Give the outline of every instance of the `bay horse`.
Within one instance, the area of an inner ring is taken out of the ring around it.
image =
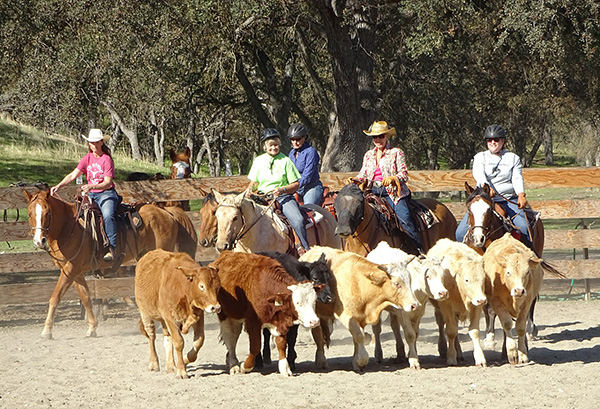
[[[49,301],[48,313],[41,336],[46,339],[52,339],[52,330],[56,309],[61,299],[70,286],[74,285],[88,316],[88,329],[86,336],[95,338],[98,321],[93,311],[90,291],[85,279],[85,273],[93,269],[105,269],[113,267],[112,262],[104,262],[101,257],[95,258],[92,253],[95,246],[90,231],[86,230],[78,220],[75,204],[50,195],[50,190],[44,190],[34,194],[24,191],[29,202],[28,207],[29,222],[35,247],[47,251],[60,271],[60,276]],[[136,235],[130,228],[126,231],[119,229],[118,253],[123,254],[122,263],[132,260],[136,260],[148,251],[158,248],[170,251],[182,251],[194,258],[197,245],[197,238],[194,230],[188,230],[192,223],[182,210],[177,208],[161,208],[151,204],[145,204],[140,207],[138,212],[143,222]]]
[[[182,179],[191,178],[191,168],[190,163],[191,151],[188,146],[183,152],[177,152],[172,147],[170,150],[170,158],[172,162],[170,177],[170,179]],[[185,200],[181,201],[173,201],[167,202],[166,206],[178,206],[186,211],[190,211],[189,200]]]
[[[377,246],[378,242],[385,241],[392,247],[399,248],[406,252],[418,255],[416,244],[405,232],[397,230],[393,231],[388,230],[384,225],[377,210],[365,200],[365,193],[357,184],[351,183],[346,185],[340,190],[335,199],[335,206],[338,222],[336,234],[345,239],[345,246],[344,250],[356,253],[364,257]],[[438,221],[430,228],[420,233],[425,252],[432,247],[439,239],[444,238],[455,239],[455,232],[457,225],[456,219],[447,207],[435,199],[424,198],[415,200],[429,209]]]
[[[506,214],[500,205],[494,202],[491,189],[488,184],[474,188],[465,181],[465,188],[468,195],[466,203],[469,227],[464,239],[465,243],[483,255],[485,251],[493,241],[503,237],[508,228],[505,224]],[[531,230],[530,237],[534,252],[541,258],[544,246],[544,228],[542,220],[538,219]],[[483,309],[486,321],[486,331],[485,344],[493,345],[495,337],[495,329],[494,324],[496,315],[489,304]],[[529,338],[536,336],[537,332],[533,317],[536,300],[534,300],[530,309],[527,330]],[[562,274],[546,262],[542,262],[542,268],[556,276],[564,278]]]
[[[283,253],[290,253],[294,246],[285,230],[280,227],[281,222],[270,207],[260,205],[245,197],[246,192],[224,195],[213,189],[213,194],[218,204],[215,214],[218,228],[216,246],[217,251],[229,250],[254,253],[272,251]],[[318,245],[341,249],[341,240],[335,233],[337,223],[335,219],[328,211],[317,205],[309,204],[301,207],[313,210],[321,215],[322,219],[318,224],[307,229],[308,242],[311,246]]]

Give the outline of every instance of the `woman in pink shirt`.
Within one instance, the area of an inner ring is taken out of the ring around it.
[[[91,199],[100,207],[105,224],[105,229],[110,245],[108,250],[103,259],[106,261],[113,261],[116,256],[117,240],[117,227],[115,216],[118,203],[118,196],[113,182],[115,177],[114,164],[109,148],[104,143],[102,131],[99,129],[90,129],[88,137],[82,136],[88,142],[89,150],[88,154],[83,157],[77,166],[72,172],[65,176],[63,180],[55,186],[51,187],[51,195],[53,195],[62,187],[70,183],[80,176],[84,174],[86,175],[87,184],[82,186],[81,190],[84,194],[88,194]]]
[[[388,142],[388,138],[396,134],[395,128],[390,129],[385,121],[375,121],[364,134],[372,137],[374,148],[364,154],[362,167],[356,179],[365,179],[374,181],[372,190],[374,194],[384,197],[393,208],[404,230],[416,242],[419,252],[424,253],[422,243],[408,206],[411,196],[411,192],[407,186],[408,174],[404,153],[401,149],[392,147]]]

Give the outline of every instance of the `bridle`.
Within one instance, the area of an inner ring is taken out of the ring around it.
[[[232,204],[222,203],[218,203],[217,209],[220,207],[226,207],[238,209],[240,213],[242,220],[242,226],[239,232],[234,240],[234,247],[240,239],[242,239],[250,230],[270,208],[272,208],[275,202],[274,198],[269,201],[268,205],[262,210],[259,216],[255,218],[251,224],[244,230],[245,226],[246,226],[246,222],[241,206],[237,206]],[[255,205],[253,201],[250,201],[254,208]]]

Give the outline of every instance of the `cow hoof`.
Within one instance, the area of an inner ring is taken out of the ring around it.
[[[230,375],[233,375],[241,373],[240,368],[237,364],[236,366],[232,366],[229,370]]]
[[[53,338],[52,333],[42,333],[41,335],[41,339],[48,340],[52,340]]]
[[[495,335],[492,333],[488,333],[485,338],[483,342],[487,349],[493,349],[495,346]]]
[[[98,336],[97,335],[96,330],[91,330],[86,333],[86,337],[90,338],[94,338]]]
[[[417,359],[411,358],[413,359],[409,359],[409,364],[410,368],[418,370],[422,369],[421,368],[419,361]]]
[[[160,372],[159,364],[154,362],[153,362],[149,364],[148,369],[151,372]]]
[[[279,360],[278,367],[279,367],[279,371],[282,375],[291,376],[293,375],[293,373],[286,359],[282,359],[284,360]]]
[[[189,379],[189,377],[185,371],[183,373],[179,373],[179,371],[176,375],[176,379]]]

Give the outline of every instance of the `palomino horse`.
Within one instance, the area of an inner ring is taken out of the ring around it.
[[[88,316],[89,326],[86,336],[95,336],[98,321],[93,311],[90,292],[85,279],[84,273],[93,269],[104,269],[112,267],[112,263],[103,262],[100,256],[96,262],[92,254],[94,243],[90,232],[84,229],[77,218],[75,204],[66,202],[50,195],[49,189],[34,194],[24,191],[30,203],[28,207],[29,223],[33,233],[35,246],[48,252],[61,272],[57,283],[49,301],[49,309],[44,328],[41,334],[43,338],[51,339],[55,313],[61,299],[69,287],[73,284],[79,295]],[[132,230],[123,231],[119,229],[119,247],[117,251],[123,254],[122,262],[137,259],[150,250],[160,248],[171,251],[183,251],[195,257],[197,239],[195,231],[188,231],[192,223],[182,210],[177,208],[162,209],[154,205],[148,204],[140,206],[139,213],[144,222],[135,235]]]
[[[389,231],[384,227],[379,214],[365,199],[363,191],[355,184],[351,183],[343,187],[335,198],[335,208],[338,219],[336,234],[346,239],[345,250],[365,256],[376,247],[379,242],[385,241],[392,247],[399,248],[408,253],[418,254],[415,243],[403,231]],[[436,200],[425,198],[416,200],[428,208],[434,215],[438,222],[428,229],[420,233],[425,252],[441,238],[449,238],[454,240],[457,223],[455,218],[448,208]]]
[[[230,250],[254,253],[272,251],[286,253],[295,246],[291,241],[287,232],[280,227],[278,217],[270,207],[260,205],[251,200],[245,198],[245,193],[224,195],[217,191],[213,190],[218,206],[215,215],[217,222],[218,230],[216,246],[217,251]],[[303,206],[320,214],[323,218],[318,224],[307,229],[308,240],[310,245],[318,245],[341,249],[341,240],[335,235],[336,223],[335,218],[326,210],[316,205],[311,204]]]
[[[498,204],[494,204],[489,185],[485,184],[481,187],[472,188],[466,181],[465,186],[468,196],[466,202],[468,217],[469,229],[464,239],[465,243],[481,254],[485,253],[485,250],[493,241],[502,237],[506,231],[504,222],[505,218],[505,212]],[[533,248],[538,257],[542,257],[544,242],[544,228],[541,218],[535,224],[530,234]],[[489,305],[484,308],[486,323],[486,344],[494,344],[494,323],[496,315]],[[535,299],[529,312],[528,329],[528,336],[535,336],[537,332],[533,319],[535,304]],[[565,277],[546,262],[542,262],[542,267],[547,271],[560,277]]]

